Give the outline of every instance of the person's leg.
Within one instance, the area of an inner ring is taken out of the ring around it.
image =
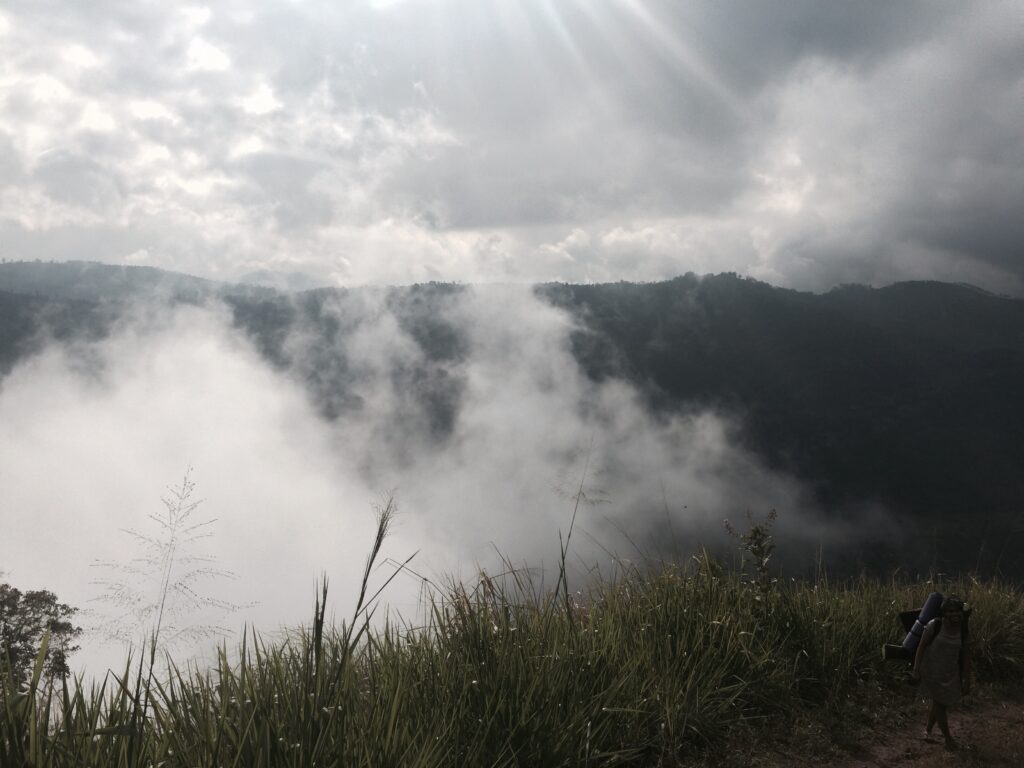
[[[937,710],[940,705],[937,702],[933,701],[929,710],[926,731],[926,737],[931,737],[932,731],[937,719]]]
[[[943,735],[947,748],[952,749],[956,749],[956,743],[951,735],[948,723],[948,711],[946,705],[936,702],[936,720]]]

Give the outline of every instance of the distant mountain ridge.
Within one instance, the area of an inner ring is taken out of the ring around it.
[[[244,274],[236,281],[240,284],[265,287],[286,292],[295,292],[326,287],[322,282],[301,271],[290,271],[261,269]]]
[[[87,261],[49,262],[33,261],[0,262],[0,291],[60,299],[99,301],[124,300],[152,295],[168,299],[197,301],[224,294],[261,295],[273,290],[265,287],[220,282],[148,266],[130,265],[112,265]]]
[[[878,504],[918,531],[937,563],[962,567],[985,551],[990,566],[1024,573],[1024,371],[1024,301],[996,296],[968,286],[930,282],[899,283],[881,289],[847,285],[820,295],[783,289],[731,274],[701,277],[690,274],[660,283],[587,285],[547,284],[535,286],[536,295],[576,317],[579,327],[571,335],[572,352],[584,373],[593,379],[622,378],[638,386],[652,409],[665,413],[708,408],[733,416],[741,426],[740,439],[768,465],[802,479],[823,507],[837,515],[859,504]],[[42,325],[56,338],[101,339],[116,315],[108,300],[160,296],[176,301],[223,300],[237,329],[248,336],[270,364],[301,379],[325,419],[363,408],[356,385],[359,376],[340,341],[361,327],[368,304],[385,308],[422,351],[422,362],[391,373],[439,442],[447,439],[459,417],[463,385],[461,365],[469,353],[465,329],[453,326],[443,308],[466,287],[444,284],[372,289],[320,289],[287,294],[269,289],[229,286],[145,268],[101,268],[75,265],[34,264],[30,279],[9,264],[0,265],[0,376],[39,346]],[[298,332],[306,340],[299,351],[287,341]]]

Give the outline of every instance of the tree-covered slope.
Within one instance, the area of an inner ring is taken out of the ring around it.
[[[663,283],[542,287],[545,296],[582,318],[587,328],[574,334],[575,354],[592,376],[622,375],[644,385],[658,408],[676,408],[689,404],[712,405],[740,415],[747,442],[774,465],[790,470],[813,483],[824,503],[874,498],[920,514],[982,511],[986,514],[1008,515],[1020,512],[1024,494],[1024,398],[1024,302],[992,296],[969,287],[935,283],[904,283],[881,289],[846,287],[821,295],[785,290],[728,275],[699,279],[691,275]]]

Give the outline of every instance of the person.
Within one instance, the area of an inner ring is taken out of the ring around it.
[[[948,750],[955,750],[957,745],[950,732],[947,713],[950,706],[958,704],[962,696],[970,691],[970,658],[963,601],[954,596],[949,596],[943,601],[940,611],[941,618],[933,619],[925,628],[915,656],[912,673],[915,679],[920,680],[923,695],[933,699],[927,721],[926,740],[931,740],[932,729],[937,722]]]

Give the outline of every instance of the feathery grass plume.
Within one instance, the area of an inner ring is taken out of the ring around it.
[[[198,519],[196,513],[203,501],[193,498],[196,486],[189,467],[179,485],[170,487],[162,498],[163,514],[148,514],[151,530],[123,529],[134,541],[141,553],[129,560],[96,562],[92,566],[108,573],[108,577],[93,582],[104,590],[94,600],[119,612],[111,617],[104,617],[98,630],[110,639],[137,646],[148,645],[153,653],[211,637],[229,634],[218,622],[228,615],[253,605],[235,603],[205,594],[203,590],[211,582],[236,578],[234,573],[217,567],[215,558],[197,553],[197,543],[213,535],[214,518]],[[207,621],[195,624],[194,616],[205,612]]]

